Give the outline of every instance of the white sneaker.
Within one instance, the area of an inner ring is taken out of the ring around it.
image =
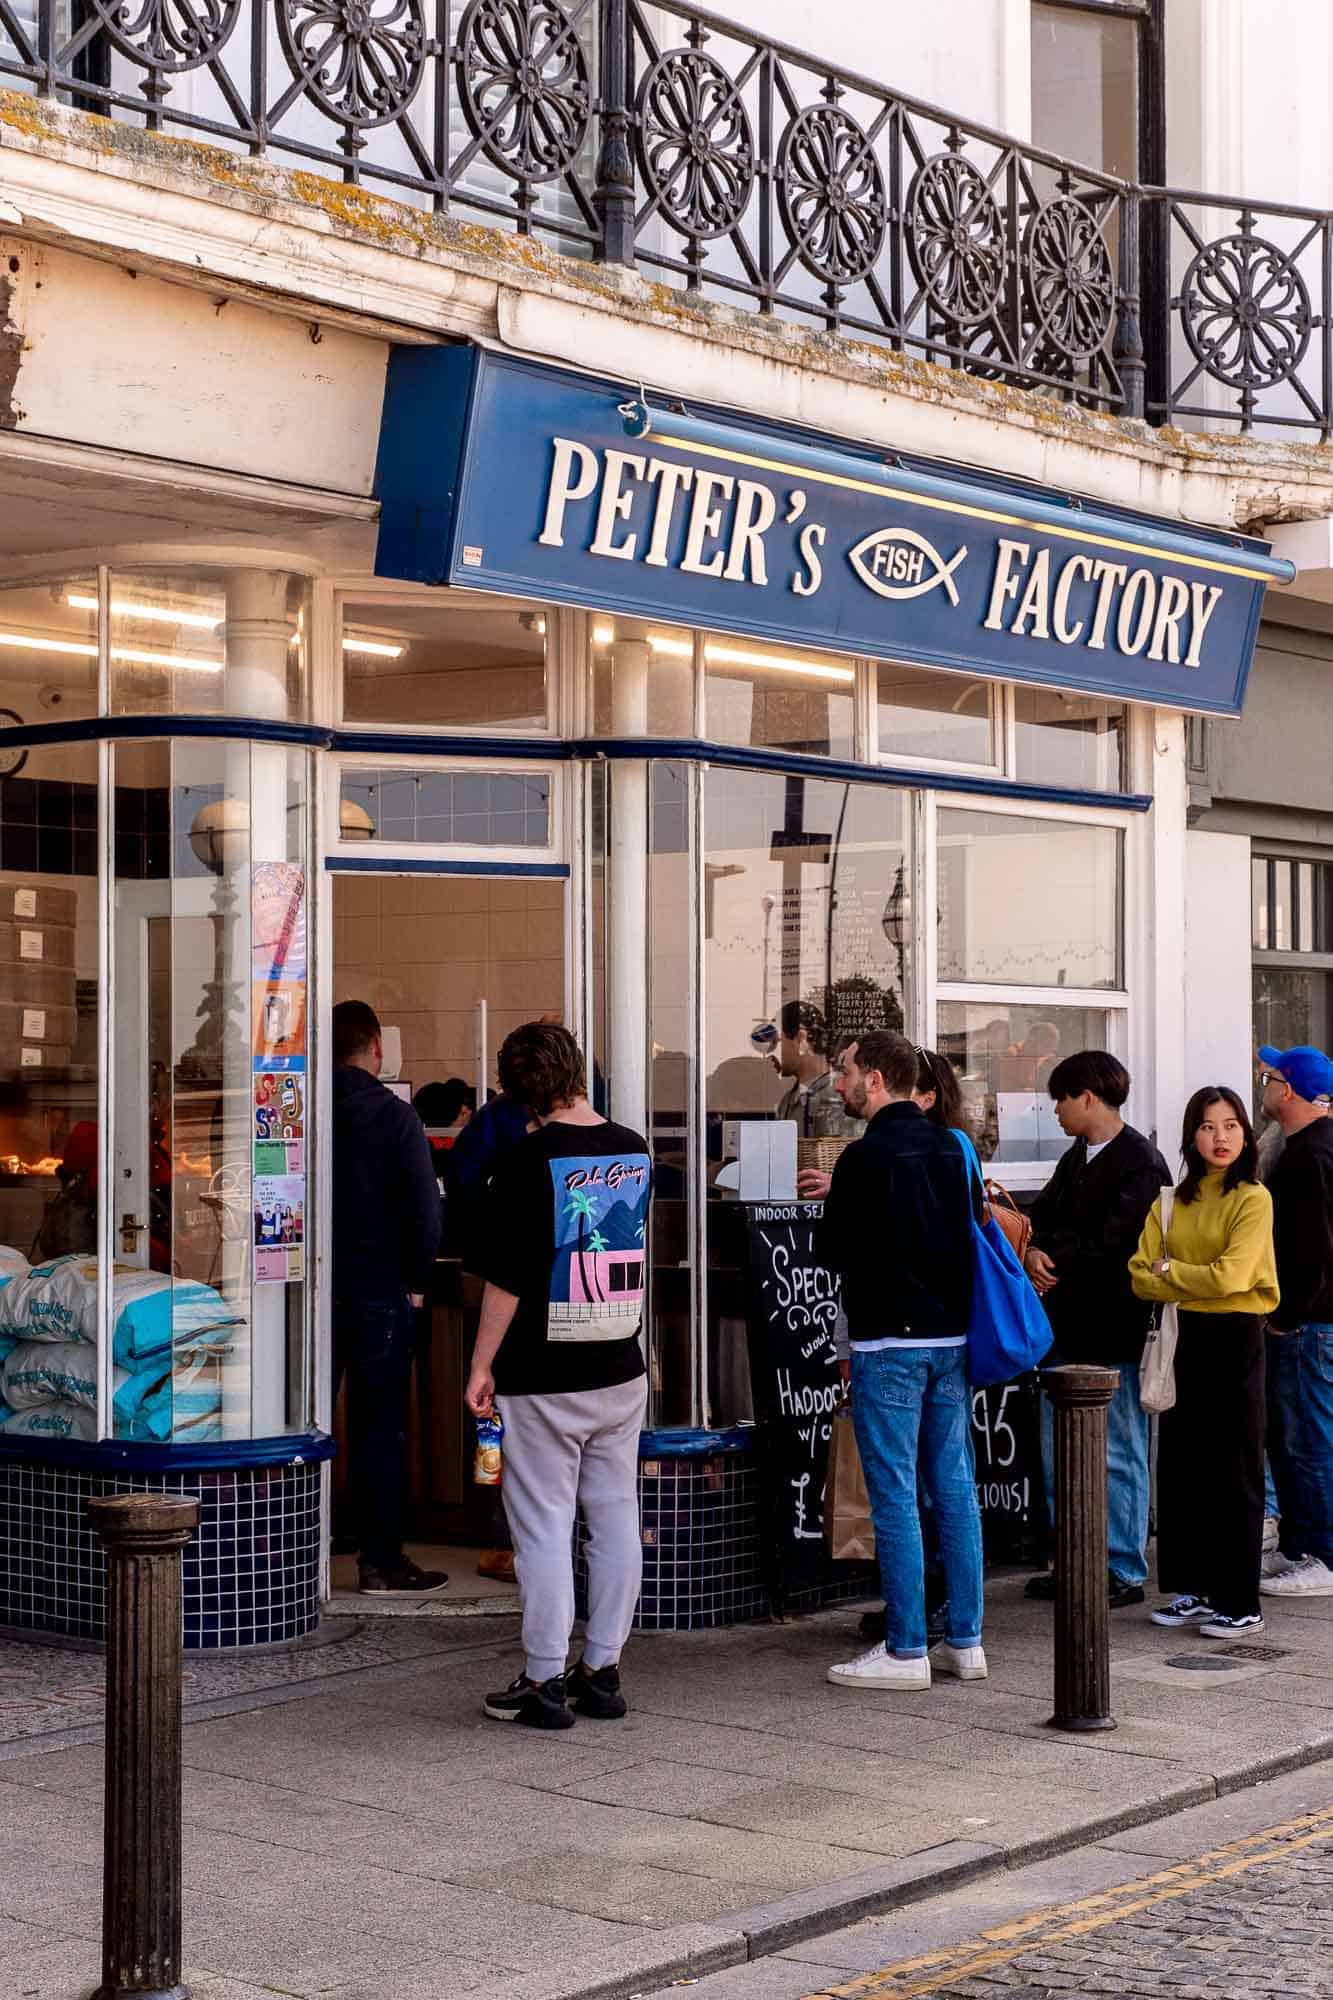
[[[1213,1613],[1196,1628],[1201,1636],[1220,1639],[1228,1638],[1241,1634],[1257,1635],[1265,1631],[1265,1622],[1261,1614],[1257,1613],[1237,1616]]]
[[[1195,1623],[1212,1616],[1212,1609],[1205,1599],[1193,1594],[1182,1594],[1150,1613],[1151,1620],[1155,1625],[1175,1628]]]
[[[985,1680],[988,1676],[987,1660],[982,1646],[957,1648],[943,1641],[933,1649],[930,1655],[930,1663],[934,1671],[964,1680]]]
[[[1296,1569],[1302,1559],[1287,1557],[1275,1546],[1264,1551],[1261,1566],[1261,1576],[1265,1579],[1284,1576]]]
[[[931,1666],[928,1656],[901,1660],[888,1652],[885,1645],[881,1643],[849,1662],[835,1665],[827,1670],[827,1679],[833,1684],[853,1688],[878,1689],[928,1690],[931,1685]]]
[[[1333,1571],[1319,1558],[1307,1555],[1283,1574],[1264,1576],[1260,1588],[1263,1594],[1278,1597],[1333,1596]]]
[[[1265,1554],[1277,1548],[1280,1531],[1280,1524],[1279,1519],[1266,1515],[1263,1525],[1262,1547]]]

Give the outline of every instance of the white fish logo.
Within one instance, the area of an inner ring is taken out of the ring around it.
[[[933,544],[914,530],[903,527],[877,530],[850,550],[848,559],[863,583],[877,594],[897,602],[917,598],[942,585],[955,608],[960,600],[952,576],[968,554],[967,545],[961,546],[947,563]]]

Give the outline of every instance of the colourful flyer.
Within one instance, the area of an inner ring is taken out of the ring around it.
[[[304,1274],[304,1213],[306,1183],[303,1175],[255,1175],[252,1196],[256,1282],[291,1282]]]
[[[256,1072],[304,1072],[306,1058],[306,988],[303,980],[257,981],[253,982],[253,1066]]]
[[[307,970],[307,955],[304,868],[297,862],[284,861],[258,863],[252,870],[251,887],[253,977],[264,982],[288,980],[304,981]]]

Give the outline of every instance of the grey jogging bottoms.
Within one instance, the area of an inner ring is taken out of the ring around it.
[[[647,1379],[641,1378],[601,1390],[552,1394],[500,1396],[497,1400],[505,1426],[502,1493],[513,1539],[522,1610],[522,1635],[528,1676],[538,1683],[565,1672],[575,1612],[573,1537],[577,1509],[582,1508],[588,1531],[588,1612],[583,1658],[592,1670],[616,1663],[630,1631],[643,1573],[637,1490],[638,1443],[646,1411]]]

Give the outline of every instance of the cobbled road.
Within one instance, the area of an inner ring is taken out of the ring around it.
[[[1156,1870],[1113,1889],[1015,1919],[954,1946],[810,1991],[842,2000],[899,2000],[929,1995],[939,2000],[1089,2000],[1217,2000],[1333,2000],[1333,1807],[1241,1839],[1188,1862]]]

